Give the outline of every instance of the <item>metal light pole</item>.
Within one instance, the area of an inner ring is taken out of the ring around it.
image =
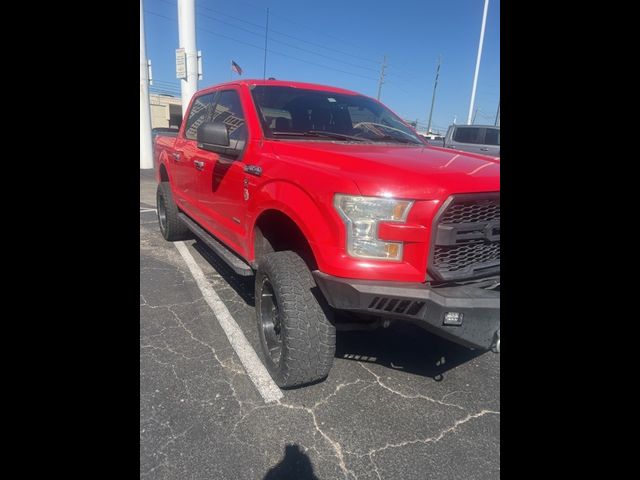
[[[472,119],[472,115],[475,99],[476,89],[482,51],[486,22],[489,0],[485,0],[484,7],[482,22],[481,31],[476,64],[473,83],[472,92],[468,115],[467,124],[470,124]]]
[[[181,88],[182,112],[184,116],[192,97],[198,89],[198,56],[196,46],[195,19],[195,0],[178,0],[177,4],[178,12],[179,42],[179,47],[185,49],[186,63],[186,79],[180,80]]]
[[[494,126],[497,126],[498,124],[498,120],[500,113],[500,100],[498,106],[495,119]]]
[[[152,147],[150,106],[148,88],[149,84],[148,73],[148,64],[146,56],[146,50],[144,28],[143,5],[143,0],[140,0],[140,169],[153,169]]]

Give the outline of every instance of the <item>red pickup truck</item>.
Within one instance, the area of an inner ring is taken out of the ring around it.
[[[243,80],[210,87],[195,93],[177,136],[156,136],[154,157],[157,180],[157,210],[161,233],[168,242],[196,236],[213,250],[239,275],[255,275],[255,306],[259,335],[266,366],[279,387],[294,387],[321,380],[329,374],[335,351],[335,331],[342,323],[387,326],[392,319],[413,322],[438,335],[473,349],[500,350],[500,159],[430,146],[408,125],[380,102],[352,91],[314,84],[271,80]]]

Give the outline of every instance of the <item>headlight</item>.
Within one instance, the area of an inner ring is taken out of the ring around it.
[[[413,201],[399,200],[390,198],[355,196],[336,194],[334,198],[334,205],[345,223],[347,234],[347,252],[352,257],[386,260],[402,260],[403,243],[378,240],[378,224],[382,221],[394,221],[405,222]]]

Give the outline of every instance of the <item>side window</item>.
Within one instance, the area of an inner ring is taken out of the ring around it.
[[[485,140],[485,144],[490,145],[494,145],[499,146],[500,144],[500,131],[499,129],[491,128],[487,128],[486,133]]]
[[[229,133],[230,146],[241,149],[246,141],[247,137],[247,131],[244,117],[238,93],[233,90],[221,91],[211,119],[213,123],[222,123],[226,126]]]
[[[198,126],[207,121],[211,118],[212,105],[215,93],[210,93],[199,97],[194,101],[189,114],[185,129],[185,136],[187,139],[196,140]]]
[[[475,127],[459,127],[454,131],[453,140],[461,143],[478,144],[482,144],[484,140],[483,137],[484,137],[483,133],[484,129]]]

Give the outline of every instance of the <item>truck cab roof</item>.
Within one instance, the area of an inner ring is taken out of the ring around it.
[[[250,89],[254,86],[281,86],[313,90],[318,90],[350,95],[361,95],[360,93],[353,91],[332,86],[319,84],[293,81],[283,80],[273,80],[251,79],[241,79],[219,84],[200,90],[201,93],[206,93],[207,91],[216,90],[225,86],[240,85],[248,86]]]

